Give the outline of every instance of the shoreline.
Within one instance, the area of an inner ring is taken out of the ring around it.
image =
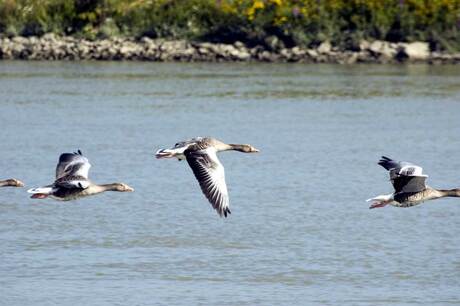
[[[145,37],[137,40],[130,38],[118,38],[102,39],[93,41],[67,36],[57,36],[53,34],[47,34],[41,37],[26,37],[0,38],[0,60],[64,60],[75,61],[84,60],[117,61],[196,62],[282,62],[305,63],[334,63],[339,64],[372,63],[380,64],[393,63],[460,64],[460,53],[453,54],[434,52],[430,52],[428,43],[424,42],[400,43],[394,43],[378,40],[371,42],[363,40],[355,51],[339,50],[326,41],[315,48],[308,48],[300,47],[271,49],[261,46],[249,47],[240,42],[228,44],[179,40],[153,39]]]

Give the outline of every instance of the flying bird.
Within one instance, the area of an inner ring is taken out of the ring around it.
[[[24,183],[16,179],[12,178],[13,179],[1,180],[0,181],[0,187],[24,187]]]
[[[214,138],[208,137],[197,137],[189,140],[176,143],[174,147],[170,149],[162,149],[156,152],[156,159],[176,157],[179,161],[186,159],[200,185],[202,191],[212,206],[220,216],[228,217],[226,216],[231,213],[229,206],[229,197],[226,184],[224,168],[217,156],[217,152],[232,150],[247,153],[255,153],[260,151],[249,144],[226,144]]]
[[[71,153],[63,153],[60,157],[56,168],[55,183],[42,187],[29,189],[28,192],[33,194],[30,198],[39,199],[50,197],[57,200],[68,201],[108,191],[129,192],[135,191],[134,189],[123,183],[116,183],[99,185],[92,182],[88,179],[89,170],[91,166],[87,158],[83,156],[81,151],[79,149],[77,152]]]
[[[389,171],[390,180],[395,190],[392,194],[382,195],[366,200],[374,202],[369,208],[371,209],[383,207],[387,205],[391,205],[397,207],[409,207],[417,205],[425,201],[446,197],[460,197],[460,188],[447,190],[436,189],[428,186],[425,183],[428,176],[423,173],[423,168],[411,163],[402,161],[398,162],[388,157],[382,156],[381,160],[377,163]]]

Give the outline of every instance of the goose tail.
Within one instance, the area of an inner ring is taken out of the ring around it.
[[[373,198],[367,199],[366,202],[375,201],[388,201],[393,200],[393,194],[388,194],[386,195],[379,195]]]
[[[48,186],[46,186],[42,187],[34,188],[27,190],[27,192],[32,194],[31,198],[36,199],[43,199],[48,197],[54,190],[52,187]]]
[[[40,187],[28,189],[27,192],[33,194],[41,193],[46,194],[50,194],[53,190],[53,188],[48,186],[44,186],[46,187]]]

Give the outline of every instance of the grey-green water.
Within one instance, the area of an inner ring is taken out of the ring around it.
[[[15,177],[25,180],[28,188],[52,182],[55,164],[60,153],[81,148],[93,165],[90,175],[98,183],[122,181],[136,188],[135,193],[109,193],[68,203],[29,199],[24,189],[1,188],[0,196],[0,305],[313,305],[443,305],[460,304],[460,199],[443,199],[407,209],[389,207],[369,211],[365,198],[391,191],[386,172],[375,163],[382,154],[421,164],[430,176],[429,183],[434,187],[454,188],[460,185],[460,66],[338,66],[316,65],[204,64],[0,62],[0,137],[1,141],[0,178]],[[188,137],[210,135],[227,142],[251,143],[261,150],[260,154],[221,153],[220,157],[226,168],[232,212],[228,219],[220,219],[207,202],[186,163],[169,160],[154,160],[154,151]]]

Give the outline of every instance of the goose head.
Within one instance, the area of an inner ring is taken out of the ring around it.
[[[260,151],[251,145],[247,144],[231,144],[229,145],[231,150],[239,151],[245,153],[255,153],[260,152]]]
[[[245,153],[256,153],[260,152],[259,150],[251,145],[248,144],[243,146],[243,149]]]
[[[126,184],[122,183],[116,183],[114,184],[113,185],[113,191],[124,192],[133,192],[134,190],[134,189]]]
[[[19,187],[24,187],[25,185],[24,183],[16,179],[8,179],[4,182],[6,182],[6,185],[4,186]]]

